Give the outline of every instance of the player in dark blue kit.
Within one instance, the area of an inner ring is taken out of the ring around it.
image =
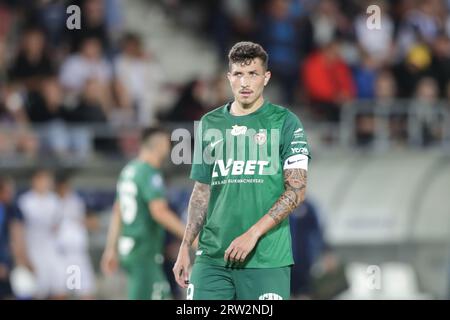
[[[13,294],[9,280],[10,272],[14,266],[23,266],[30,270],[32,269],[26,254],[24,234],[23,217],[19,209],[14,202],[14,183],[12,179],[8,177],[0,177],[0,299],[6,299],[13,298]]]

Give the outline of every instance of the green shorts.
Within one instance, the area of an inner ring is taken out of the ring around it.
[[[157,300],[170,299],[171,295],[170,286],[162,269],[161,265],[154,262],[153,259],[132,259],[134,260],[122,261],[121,264],[127,275],[127,285],[128,299],[133,300]]]
[[[287,266],[278,268],[235,268],[218,266],[201,263],[194,263],[187,292],[187,300],[287,300],[290,296],[290,282],[291,266]]]

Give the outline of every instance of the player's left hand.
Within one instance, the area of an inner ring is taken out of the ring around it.
[[[259,238],[256,233],[249,229],[248,231],[233,240],[225,252],[224,259],[225,261],[236,262],[240,262],[240,263],[244,262],[249,253],[253,250]]]

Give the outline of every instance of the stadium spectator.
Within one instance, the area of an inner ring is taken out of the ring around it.
[[[7,46],[4,39],[0,38],[0,87],[3,85],[7,78],[7,55],[8,53]]]
[[[24,267],[31,271],[33,268],[28,258],[25,244],[24,225],[23,216],[21,212],[14,201],[15,191],[15,184],[11,177],[0,176],[0,299],[13,298],[13,293],[9,279],[11,270],[17,266]]]
[[[208,2],[208,14],[209,18],[207,22],[207,26],[206,30],[209,30],[213,40],[218,48],[218,53],[221,57],[225,56],[230,44],[237,39],[241,39],[251,37],[254,33],[256,26],[254,15],[254,11],[252,6],[256,2],[249,0],[222,0],[220,1],[213,1]]]
[[[122,43],[122,51],[115,61],[115,69],[116,79],[120,88],[117,88],[120,93],[119,96],[120,104],[126,108],[131,108],[136,110],[136,114],[131,121],[137,123],[142,126],[147,126],[155,123],[155,110],[158,103],[158,99],[164,79],[163,71],[152,55],[145,52],[143,46],[141,38],[137,34],[129,33],[124,36]]]
[[[380,104],[392,104],[394,99],[396,98],[397,92],[397,85],[395,81],[394,75],[392,73],[389,69],[385,69],[378,74],[375,82],[374,91],[376,101]]]
[[[43,80],[41,84],[41,92],[29,94],[27,110],[30,121],[38,125],[37,130],[41,137],[41,142],[44,148],[58,157],[65,158],[73,156],[79,159],[87,159],[91,150],[91,144],[89,132],[84,128],[76,126],[70,126],[70,122],[76,118],[77,109],[71,108],[65,104],[61,86],[55,77],[51,76]]]
[[[432,47],[432,59],[430,69],[430,75],[437,81],[439,88],[439,95],[444,98],[445,95],[446,87],[448,79],[450,79],[450,40],[449,36],[443,33],[440,33],[433,42]]]
[[[423,42],[418,42],[412,46],[407,53],[406,58],[396,65],[394,66],[393,70],[396,78],[396,82],[398,85],[398,93],[399,97],[404,98],[412,97],[418,82],[425,76],[429,75],[432,57],[430,48]]]
[[[312,53],[305,61],[301,71],[305,90],[313,109],[314,113],[329,121],[338,121],[341,106],[355,97],[355,86],[349,66],[345,62],[340,56],[339,49],[339,41],[335,38],[316,52]]]
[[[106,28],[111,41],[114,42],[120,40],[120,36],[123,34],[125,25],[124,8],[125,2],[121,0],[105,0],[104,6],[105,14],[105,20]]]
[[[39,90],[39,84],[42,78],[51,74],[54,70],[51,59],[46,50],[45,36],[42,30],[37,27],[32,27],[24,31],[21,41],[20,49],[8,73],[9,79],[14,85],[23,86],[28,90],[33,91]]]
[[[298,24],[298,20],[289,13],[290,1],[286,0],[270,0],[267,4],[266,9],[259,18],[258,38],[262,46],[266,48],[271,59],[270,64],[273,79],[281,85],[282,98],[281,102],[289,105],[293,104],[299,76],[297,69],[300,62],[299,57],[300,52],[298,39],[300,38]]]
[[[28,96],[27,107],[26,109],[29,120],[33,123],[45,123],[53,121],[64,121],[66,109],[63,102],[62,90],[56,78],[52,77],[48,77],[41,80],[39,91],[31,92]]]
[[[314,8],[306,22],[305,29],[310,32],[305,32],[304,36],[311,38],[307,43],[313,44],[309,49],[311,53],[315,49],[325,46],[335,38],[336,35],[343,36],[351,32],[351,25],[340,9],[337,2],[333,0],[321,0]]]
[[[356,143],[360,146],[369,146],[374,142],[376,129],[375,115],[381,116],[381,114],[386,113],[386,114],[395,106],[396,85],[395,80],[391,72],[387,69],[381,71],[375,76],[373,92],[374,96],[371,100],[365,102],[363,105],[365,109],[359,111],[356,123]],[[385,127],[384,133],[393,136],[400,136],[404,126],[404,117],[400,116],[391,116],[390,120],[387,118],[378,118],[378,123],[384,122]]]
[[[61,51],[63,39],[67,16],[66,10],[67,6],[66,1],[62,0],[55,0],[53,1],[38,1],[34,2],[34,17],[30,18],[33,20],[43,28],[47,37],[49,47],[53,50]]]
[[[24,106],[24,101],[19,93],[9,88],[3,88],[0,85],[0,154],[5,158],[13,158],[21,154],[26,159],[32,160],[37,156],[39,149],[39,140],[36,134],[29,129],[27,125],[27,118]]]
[[[195,121],[200,119],[202,115],[206,112],[207,108],[205,101],[207,98],[207,86],[202,79],[197,79],[190,82],[185,86],[180,95],[177,101],[171,109],[171,110],[168,114],[160,116],[162,120],[171,121]]]
[[[393,57],[394,49],[394,23],[389,13],[386,1],[374,1],[370,2],[367,2],[367,6],[362,6],[362,12],[355,18],[354,25],[356,40],[358,44],[367,54],[374,61],[376,66],[380,66],[390,64]],[[367,25],[367,17],[366,10],[369,5],[378,5],[382,14],[380,18],[380,29],[369,29]]]
[[[20,128],[2,127],[0,131],[0,153],[4,161],[5,160],[15,161],[17,162],[19,158],[26,163],[35,161],[38,154],[39,148],[39,139],[34,133],[29,130],[25,128]]]
[[[103,88],[102,83],[95,79],[88,79],[85,83],[83,90],[80,97],[78,105],[73,109],[68,118],[72,122],[77,122],[87,124],[97,124],[106,123],[108,119],[107,116],[107,112],[109,107],[106,102],[102,93]]]
[[[68,41],[72,52],[77,52],[82,48],[80,48],[87,39],[95,38],[99,43],[104,52],[108,53],[111,48],[111,42],[106,21],[105,6],[105,0],[81,0],[77,2],[81,7],[81,28],[72,30],[66,29],[65,37]]]
[[[102,83],[95,79],[90,79],[86,81],[85,86],[78,103],[74,109],[68,114],[68,122],[78,128],[81,138],[83,142],[81,151],[82,149],[87,155],[92,147],[96,150],[101,151],[108,151],[115,150],[115,145],[114,138],[112,138],[107,135],[102,135],[103,131],[106,134],[109,127],[109,113],[111,112],[111,108],[105,98],[103,89],[105,88]],[[93,140],[93,146],[91,144],[91,133],[96,135]]]
[[[12,23],[11,23],[14,18],[14,16],[11,9],[8,5],[8,3],[2,3],[4,2],[0,3],[0,42],[5,39],[10,32],[11,27]]]
[[[366,52],[362,51],[360,55],[361,57],[361,61],[358,65],[353,68],[353,75],[355,83],[356,89],[356,94],[358,99],[370,99],[374,97],[374,92],[375,82],[377,77],[378,71],[377,61],[370,55]]]
[[[445,96],[445,100],[447,104],[447,106],[450,106],[450,81],[449,79],[446,83]]]
[[[66,292],[66,271],[64,267],[64,261],[60,251],[58,250],[57,237],[58,229],[61,218],[59,212],[58,199],[53,190],[53,175],[48,171],[44,169],[37,169],[32,177],[31,189],[19,197],[18,204],[24,216],[25,220],[26,242],[29,256],[35,272],[37,285],[36,292],[36,297],[42,299],[61,299],[65,298]]]
[[[440,28],[439,11],[444,8],[439,8],[440,6],[437,1],[419,1],[418,5],[414,7],[406,14],[398,39],[404,43],[403,45],[407,51],[412,43],[420,39],[422,39],[430,43],[433,41],[438,34]]]
[[[222,105],[228,102],[231,98],[228,87],[228,82],[226,78],[222,76],[224,73],[219,73],[209,81],[210,85],[210,90],[209,88],[210,96],[208,99],[208,105]]]
[[[62,64],[60,74],[60,81],[64,88],[70,92],[79,93],[82,91],[89,79],[94,79],[98,81],[102,84],[101,92],[105,97],[110,98],[109,86],[110,86],[112,78],[112,69],[110,63],[104,58],[101,44],[97,38],[93,37],[84,38],[79,52],[69,56]]]
[[[89,243],[87,225],[88,227],[88,221],[86,205],[82,199],[72,188],[69,176],[65,173],[60,173],[56,178],[56,190],[59,202],[59,214],[62,215],[58,233],[58,246],[62,253],[66,270],[73,267],[78,268],[82,276],[80,280],[79,287],[68,288],[68,294],[72,294],[83,299],[93,299],[95,292],[95,280],[94,273],[88,250]]]
[[[439,89],[436,80],[430,77],[425,77],[418,82],[416,90],[415,97],[410,106],[410,107],[414,112],[415,117],[409,117],[409,131],[412,135],[413,143],[426,146],[433,144],[442,136],[442,127],[440,124],[443,120],[440,112],[442,107],[439,102]]]
[[[37,130],[41,138],[41,142],[46,149],[56,156],[67,156],[69,152],[71,136],[68,129],[65,124],[67,117],[67,110],[63,103],[63,94],[60,85],[55,77],[49,77],[42,80],[40,84],[40,91],[34,91],[29,93],[27,99],[27,104],[26,109],[28,118],[34,125],[38,125]]]

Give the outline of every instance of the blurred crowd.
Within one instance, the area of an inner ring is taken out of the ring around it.
[[[400,105],[402,110],[414,110],[421,143],[431,143],[442,138],[443,133],[436,124],[443,121],[441,111],[447,109],[450,102],[450,0],[434,0],[356,1],[352,0],[248,0],[196,1],[163,0],[155,2],[166,8],[169,16],[215,44],[225,71],[227,52],[234,42],[244,40],[258,41],[269,52],[272,77],[271,87],[278,88],[277,102],[312,116],[310,121],[339,123],[342,110],[356,101],[368,100],[371,107],[357,116],[358,143],[364,144],[372,141],[375,129],[374,110],[393,110]],[[161,112],[161,96],[172,84],[167,82],[163,68],[148,49],[142,35],[128,32],[124,16],[125,0],[38,1],[24,0],[0,0],[0,153],[13,159],[18,153],[29,159],[45,156],[70,158],[76,161],[89,158],[93,150],[110,154],[132,154],[136,149],[137,136],[123,128],[149,125],[159,121],[197,121],[204,113],[230,99],[226,79],[222,72],[212,79],[196,79],[176,88],[174,103]],[[409,122],[402,111],[390,113],[387,129],[391,134],[404,139]],[[66,25],[69,14],[65,11],[71,3],[81,7],[81,28],[71,30]],[[380,8],[379,29],[368,28],[367,6],[376,4]],[[196,7],[190,15],[182,14],[182,8]],[[399,98],[412,99],[403,106]]]
[[[89,253],[88,230],[98,230],[98,222],[96,216],[89,213],[84,201],[72,187],[69,176],[65,173],[61,172],[55,176],[51,171],[44,169],[37,169],[33,174],[28,188],[17,195],[15,182],[12,178],[5,176],[0,176],[0,299],[10,299],[14,297],[21,299],[40,298],[62,299],[74,295],[84,299],[90,299],[94,297],[96,283],[94,271]]]
[[[309,113],[314,121],[335,123],[341,121],[342,110],[356,102],[363,100],[370,101],[370,107],[359,115],[357,122],[358,143],[363,145],[372,141],[375,129],[374,113],[378,110],[390,114],[387,127],[388,134],[404,140],[410,121],[406,119],[407,110],[413,110],[415,131],[419,132],[419,143],[424,146],[442,138],[442,110],[449,111],[450,95],[450,0],[395,0],[391,1],[321,0],[226,0],[220,1],[201,1],[205,19],[199,25],[211,35],[217,46],[220,57],[226,59],[226,52],[232,44],[243,39],[252,39],[262,44],[269,54],[269,65],[272,72],[272,85],[279,86],[279,103],[294,107],[299,106],[304,114]],[[186,5],[184,1],[166,1],[169,7]],[[379,10],[367,10],[368,6],[378,5]],[[400,99],[408,99],[405,106]]]
[[[30,157],[45,155],[69,157],[76,159],[86,158],[93,149],[112,153],[120,150],[120,143],[110,138],[111,132],[119,126],[152,125],[155,100],[162,81],[162,73],[152,56],[146,52],[139,36],[123,29],[123,2],[114,0],[87,0],[83,1],[0,1],[0,121],[2,129],[0,133],[0,153],[6,154],[22,153]],[[81,29],[68,29],[65,24],[69,16],[65,10],[71,3],[81,7]],[[90,125],[89,131],[85,125]]]

